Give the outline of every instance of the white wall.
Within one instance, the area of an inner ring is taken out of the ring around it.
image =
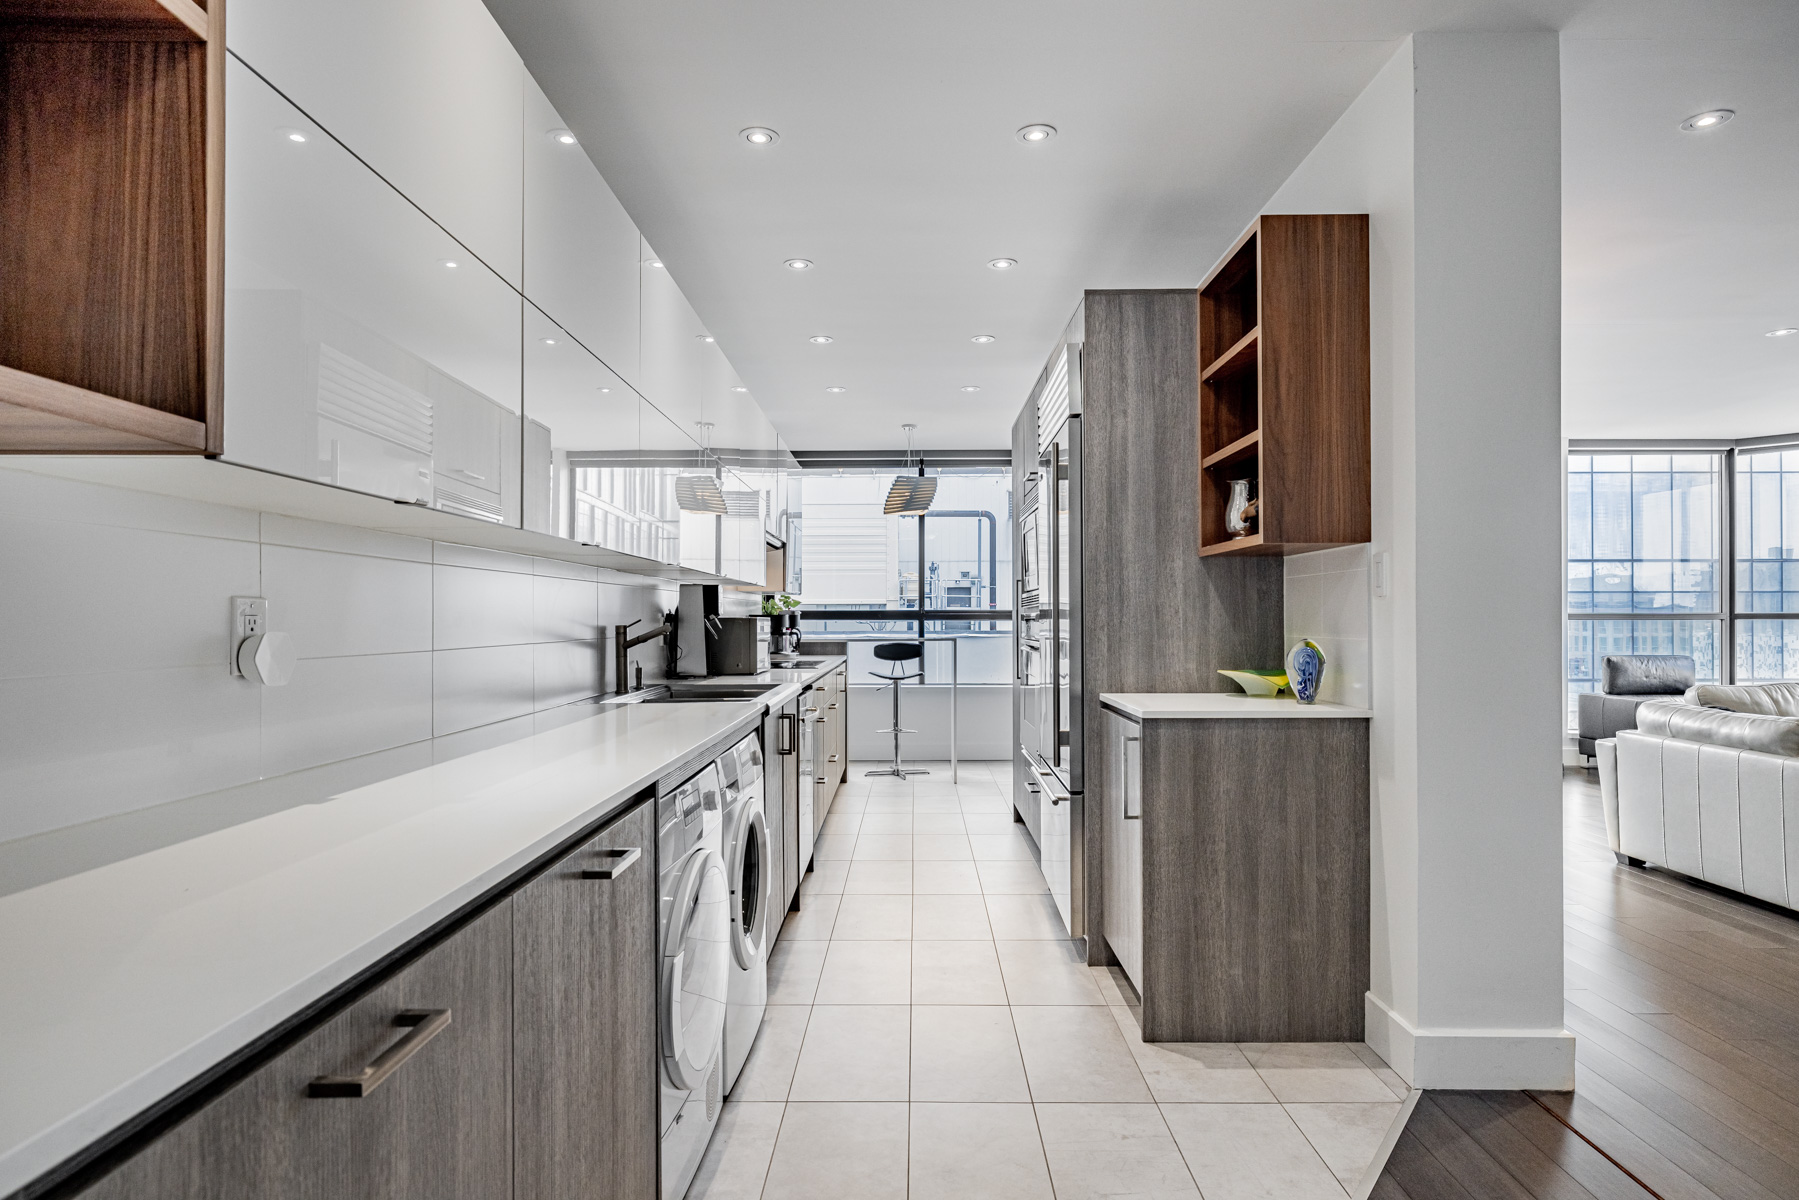
[[[549,709],[610,687],[610,627],[673,607],[679,595],[669,586],[558,562],[174,499],[0,469],[0,775],[0,842]],[[270,628],[292,634],[301,660],[289,686],[265,689],[229,676],[229,596],[258,594],[270,600]],[[634,652],[650,678],[660,677],[655,646]]]
[[[958,757],[962,760],[1010,760],[1012,752],[1010,741],[1012,695],[1010,685],[963,685],[955,698]],[[907,761],[948,760],[950,753],[951,688],[934,684],[922,686],[907,684],[903,689],[901,726],[918,732],[902,736],[902,753]],[[852,674],[848,736],[851,761],[890,761],[892,753],[892,735],[877,732],[891,728],[892,694],[885,687],[859,685]]]
[[[1418,34],[1401,49],[1266,206],[1269,212],[1367,211],[1370,215],[1373,376],[1373,554],[1388,556],[1387,596],[1367,602],[1366,557],[1327,590],[1313,564],[1288,565],[1289,635],[1298,621],[1353,632],[1359,603],[1368,603],[1368,693],[1372,696],[1373,919],[1368,1041],[1416,1086],[1486,1088],[1572,1086],[1573,1040],[1562,1030],[1558,752],[1560,159],[1559,46],[1554,33]],[[1355,687],[1351,667],[1336,682]]]

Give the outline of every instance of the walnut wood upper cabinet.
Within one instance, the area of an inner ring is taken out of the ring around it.
[[[1366,214],[1263,215],[1239,240],[1199,289],[1200,554],[1292,554],[1370,541],[1370,343],[1368,293],[1368,227]],[[1234,536],[1225,524],[1234,481],[1249,480],[1249,494],[1260,506],[1243,536]]]
[[[0,452],[205,453],[220,449],[223,89],[225,0],[0,0],[0,250]]]
[[[516,1100],[515,1179],[517,1200],[554,1200],[577,1196],[600,1200],[645,1200],[656,1195],[658,1149],[656,899],[654,803],[643,803],[526,886],[515,896],[514,991],[515,1002],[514,1089]]]
[[[512,1191],[513,1118],[511,1073],[513,932],[512,901],[491,909],[358,999],[82,1193],[86,1200],[377,1200],[504,1200]],[[354,1077],[370,1066],[392,1070],[362,1086],[320,1084],[321,1079]]]

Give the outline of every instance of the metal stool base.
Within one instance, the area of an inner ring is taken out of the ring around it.
[[[932,773],[928,769],[914,768],[885,768],[865,771],[865,777],[882,776],[890,776],[903,779],[908,776],[928,774]]]

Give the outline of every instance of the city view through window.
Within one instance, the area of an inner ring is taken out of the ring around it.
[[[1692,655],[1700,682],[1769,682],[1799,677],[1799,451],[1746,449],[1697,453],[1572,453],[1567,460],[1566,719],[1572,728],[1577,694],[1598,690],[1601,662],[1607,654],[1646,653]],[[1734,476],[1734,488],[1724,486],[1727,467]]]
[[[955,637],[958,676],[962,684],[1006,684],[1009,680],[1012,595],[1011,535],[1012,505],[1010,469],[998,467],[934,471],[938,489],[925,517],[885,515],[883,506],[897,471],[805,471],[793,478],[798,490],[797,516],[790,541],[789,583],[804,609],[803,627],[810,636],[870,639],[851,643],[852,678],[873,664],[872,645],[879,640],[907,640],[919,636],[919,619],[902,613],[957,613],[955,617],[935,616],[923,621],[926,637]],[[925,661],[926,683],[949,683],[950,651],[946,643],[928,642]]]

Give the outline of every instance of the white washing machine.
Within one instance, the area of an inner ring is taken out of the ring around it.
[[[660,919],[658,1000],[662,1065],[660,1109],[662,1199],[677,1200],[684,1196],[702,1160],[723,1102],[723,1036],[731,971],[730,891],[722,858],[723,787],[716,762],[657,798]]]
[[[719,759],[724,785],[724,859],[730,892],[729,912],[732,955],[724,1036],[725,1092],[734,1088],[757,1035],[767,1003],[767,957],[769,948],[772,852],[766,823],[764,761],[759,739],[752,734]]]

